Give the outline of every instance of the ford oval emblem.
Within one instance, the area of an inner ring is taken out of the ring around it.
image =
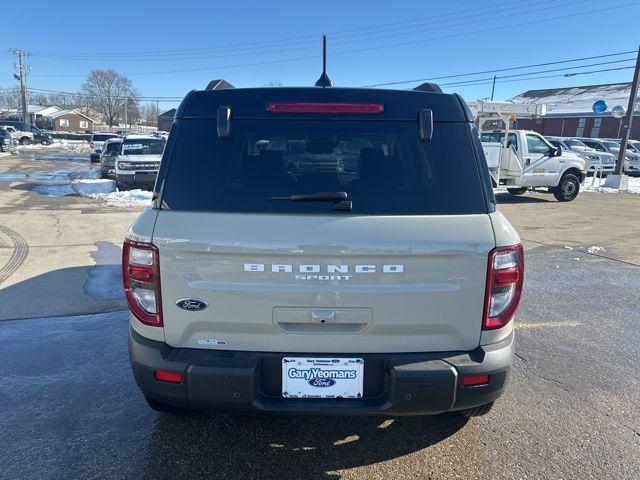
[[[322,388],[329,387],[335,385],[336,381],[333,379],[316,378],[312,378],[312,379],[308,381],[309,385],[316,387],[320,387]]]
[[[177,301],[176,304],[181,309],[189,311],[200,311],[205,309],[208,307],[208,303],[202,299],[194,298],[185,298]]]

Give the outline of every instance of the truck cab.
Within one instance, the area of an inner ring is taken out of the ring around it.
[[[485,155],[495,186],[506,186],[509,192],[513,194],[522,194],[528,189],[546,187],[560,201],[570,201],[576,198],[586,174],[586,163],[581,157],[574,153],[554,146],[541,135],[534,131],[522,130],[496,130],[482,132],[481,139]]]

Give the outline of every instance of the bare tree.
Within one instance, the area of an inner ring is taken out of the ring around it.
[[[19,108],[21,103],[20,96],[20,90],[17,86],[0,95],[0,108],[4,110],[11,110]]]
[[[112,70],[93,70],[85,82],[82,88],[82,95],[90,107],[102,116],[104,121],[111,127],[119,120],[124,120],[129,124],[139,116],[138,103],[139,92],[133,86],[131,80],[123,76]]]
[[[148,126],[157,126],[157,118],[159,113],[156,102],[150,102],[145,104],[142,104],[140,109],[141,115],[141,119],[142,123]]]

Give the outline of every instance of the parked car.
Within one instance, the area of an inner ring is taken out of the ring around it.
[[[559,147],[577,154],[585,160],[588,175],[592,175],[596,172],[601,172],[598,174],[604,177],[615,170],[615,156],[606,152],[600,152],[588,146],[579,140],[565,137],[556,137],[546,136],[545,138],[554,146]]]
[[[153,189],[165,144],[165,140],[153,136],[137,135],[128,135],[123,139],[120,151],[115,161],[115,172],[117,185],[118,189],[123,190],[134,188]]]
[[[100,155],[101,175],[102,178],[115,177],[115,161],[120,152],[122,142],[122,138],[112,138],[105,141]]]
[[[119,135],[114,134],[93,133],[89,142],[92,151],[90,157],[91,162],[100,162],[100,156],[102,152],[105,141],[114,138],[119,138]]]
[[[0,152],[5,152],[13,150],[15,143],[12,136],[11,132],[4,127],[0,127]]]
[[[45,132],[36,126],[25,122],[8,120],[0,120],[0,126],[5,126],[11,131],[14,139],[22,145],[25,145],[33,143],[38,143],[46,145],[53,143],[53,139],[51,135]]]
[[[418,415],[457,411],[468,416],[486,414],[504,389],[513,359],[513,319],[521,297],[524,264],[523,249],[516,231],[496,208],[488,170],[470,111],[460,96],[426,91],[338,88],[280,88],[191,91],[178,108],[155,186],[153,207],[143,211],[126,235],[123,253],[124,286],[131,311],[129,349],[134,377],[152,409],[167,412],[190,410],[249,410],[272,413]],[[290,170],[285,144],[302,142],[309,162],[338,158],[358,147],[357,166],[353,171]]]
[[[603,139],[577,138],[588,146],[602,152],[602,151],[610,153],[614,155],[616,159],[620,150],[620,143],[616,141]],[[629,175],[635,176],[640,175],[640,155],[636,154],[631,151],[626,151],[623,171]]]

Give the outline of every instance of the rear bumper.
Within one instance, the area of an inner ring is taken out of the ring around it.
[[[392,354],[339,354],[340,357],[356,357],[364,359],[364,393],[362,399],[290,399],[281,397],[281,360],[287,354],[277,353],[176,349],[164,343],[146,339],[130,328],[129,349],[132,368],[136,382],[145,395],[161,402],[189,409],[203,410],[250,411],[277,413],[392,415],[414,415],[435,414],[483,405],[498,398],[505,387],[513,358],[514,338],[513,332],[502,341],[467,352],[410,353]],[[155,369],[183,373],[183,383],[174,384],[157,381],[154,376]],[[490,374],[490,381],[486,386],[464,387],[460,383],[463,376]],[[332,355],[296,353],[295,356],[328,357]]]

